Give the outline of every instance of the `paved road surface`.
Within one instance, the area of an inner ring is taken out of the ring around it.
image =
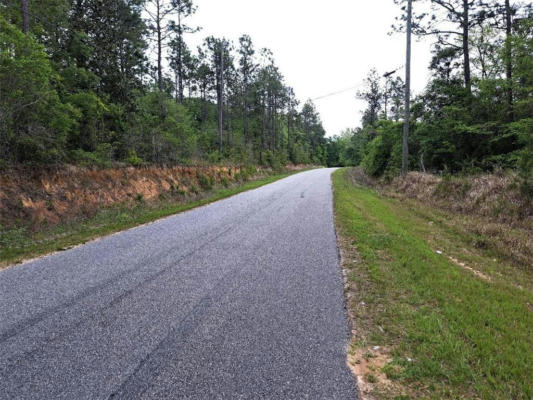
[[[302,173],[252,191],[29,263],[0,271],[0,399],[305,399],[354,399],[356,395],[354,380],[346,366],[345,357],[348,334],[332,215],[331,170],[322,169]]]

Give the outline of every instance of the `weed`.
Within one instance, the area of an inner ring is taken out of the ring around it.
[[[220,182],[221,180],[221,184],[225,187],[229,187],[230,186],[230,182],[228,178],[224,177],[221,177]]]
[[[49,200],[46,201],[46,207],[48,211],[50,211],[54,210],[54,206],[53,201],[49,199]]]
[[[190,192],[191,193],[196,194],[200,193],[200,191],[198,187],[196,185],[192,184],[191,184],[189,188]]]

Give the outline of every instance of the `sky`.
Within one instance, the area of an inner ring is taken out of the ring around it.
[[[381,74],[405,65],[405,36],[401,34],[388,35],[395,18],[401,11],[391,0],[194,0],[199,10],[188,21],[188,26],[202,26],[202,31],[188,36],[187,41],[190,47],[195,48],[207,36],[225,37],[237,44],[241,34],[250,34],[256,49],[266,47],[273,51],[275,60],[288,85],[294,88],[297,96],[302,102],[356,86],[361,84],[371,68],[375,67]],[[359,126],[365,103],[356,99],[357,88],[347,92],[315,101],[328,136],[338,135],[345,129]],[[417,42],[413,37],[412,76],[412,87],[415,94],[423,90],[429,76],[428,67],[431,58],[429,42]],[[404,78],[405,68],[398,72]]]

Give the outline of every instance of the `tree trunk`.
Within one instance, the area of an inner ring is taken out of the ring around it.
[[[224,83],[224,54],[223,45],[221,42],[219,69],[220,69],[219,78],[218,91],[217,95],[218,117],[218,142],[219,152],[222,153],[223,141],[223,105]]]
[[[464,64],[464,75],[465,87],[467,91],[467,95],[470,96],[471,94],[471,70],[470,65],[469,42],[469,0],[463,0],[463,12],[462,31],[463,29],[462,37],[462,41]]]
[[[181,20],[181,14],[178,14],[178,52],[177,56],[178,56],[177,62],[178,76],[178,102],[182,105],[184,98],[184,89],[183,56],[183,34]]]
[[[22,0],[21,3],[22,23],[22,30],[25,34],[29,32],[29,9],[28,0]]]
[[[277,122],[277,97],[278,96],[274,95],[273,106],[273,118],[272,116],[273,130],[274,148],[276,151],[279,147],[278,135]]]
[[[507,97],[508,107],[507,116],[509,121],[511,122],[514,120],[513,99],[513,86],[512,79],[513,75],[512,56],[511,33],[512,35],[512,12],[510,4],[510,0],[505,0],[506,33],[505,53],[506,57],[506,70],[507,92]]]
[[[412,19],[412,0],[408,0],[407,21],[407,26],[406,33],[407,37],[406,54],[406,71],[405,94],[405,110],[404,125],[402,147],[402,175],[406,177],[408,170],[408,141],[410,125],[410,94],[411,72],[411,41]]]
[[[287,122],[287,148],[289,156],[290,156],[291,148],[291,120],[292,100],[290,92],[289,93],[288,103]]]
[[[207,86],[204,82],[202,85],[202,96],[201,94],[202,99],[201,118],[203,124],[206,120],[207,116],[207,105],[206,86]]]
[[[179,102],[179,98],[178,81],[178,75],[175,71],[174,76],[174,87],[175,95],[174,93],[175,101],[178,102]]]
[[[248,121],[248,85],[247,78],[245,75],[244,80],[244,88],[243,121],[243,128],[244,142],[246,146],[248,143],[248,128],[249,130]]]
[[[159,91],[162,91],[163,87],[162,66],[162,39],[160,11],[161,6],[159,1],[157,1],[156,6],[156,19],[157,41],[157,83]]]

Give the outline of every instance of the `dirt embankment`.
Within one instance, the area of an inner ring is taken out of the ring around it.
[[[448,218],[443,222],[451,225],[455,228],[475,235],[476,240],[472,243],[472,247],[493,249],[516,264],[530,267],[533,259],[533,200],[522,193],[517,177],[510,173],[467,176],[443,177],[415,172],[411,172],[405,177],[399,177],[388,183],[368,178],[360,168],[355,168],[348,171],[354,183],[373,187],[386,196],[398,199],[402,201],[409,200],[444,211]]]
[[[227,166],[185,167],[181,166],[167,167],[159,167],[92,169],[67,166],[55,171],[35,170],[14,170],[0,174],[0,224],[5,227],[31,224],[34,228],[44,224],[48,226],[81,217],[90,216],[105,207],[137,201],[154,202],[170,194],[186,197],[210,190],[213,186],[230,186],[238,182],[268,174],[270,170],[251,167]],[[290,167],[296,169],[303,167]]]
[[[498,174],[489,174],[470,176],[441,177],[435,175],[412,172],[405,177],[398,177],[388,184],[369,178],[358,167],[351,171],[353,181],[377,188],[385,194],[395,197],[416,199],[426,204],[431,204],[439,208],[458,213],[485,217],[491,221],[524,227],[533,227],[533,201],[525,196],[521,191],[516,176],[510,173]]]

